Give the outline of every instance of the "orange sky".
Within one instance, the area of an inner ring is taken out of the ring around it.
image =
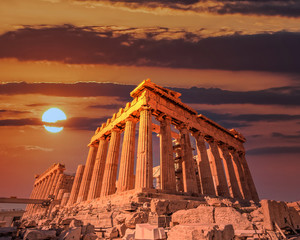
[[[129,92],[144,79],[151,78],[153,82],[182,92],[182,100],[197,110],[225,127],[238,129],[247,139],[246,148],[249,153],[247,157],[260,197],[279,200],[295,201],[300,199],[300,193],[294,190],[299,187],[300,155],[300,48],[299,5],[293,1],[277,1],[277,5],[269,1],[222,1],[190,1],[183,0],[172,2],[156,0],[127,3],[123,1],[29,0],[5,0],[0,2],[0,132],[0,196],[29,197],[35,174],[42,172],[55,162],[65,163],[69,173],[74,173],[78,164],[85,162],[88,142],[97,126],[130,100]],[[66,113],[68,121],[64,130],[56,135],[46,132],[39,122],[43,113],[50,107],[58,107]]]

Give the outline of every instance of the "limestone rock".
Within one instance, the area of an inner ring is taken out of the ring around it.
[[[187,207],[187,201],[183,200],[174,200],[170,201],[168,208],[169,212],[168,210],[168,213],[173,213],[179,210],[186,209]]]
[[[209,206],[219,207],[226,206],[222,201],[220,198],[208,198],[210,197],[206,198],[206,201]]]
[[[81,220],[74,219],[72,220],[71,221],[69,225],[70,228],[79,227],[81,227],[83,223],[82,222]]]
[[[178,223],[181,224],[192,223],[207,224],[214,223],[213,213],[214,209],[213,207],[207,206],[199,206],[198,208],[194,209],[184,210],[180,210],[176,212],[172,215],[172,222]]]
[[[55,239],[56,237],[56,231],[50,230],[45,230],[31,229],[27,229],[24,235],[24,240],[38,240]]]
[[[234,229],[241,230],[253,229],[251,222],[249,221],[245,215],[243,215],[239,212],[233,208],[229,207],[216,207],[214,212],[215,222],[217,224],[232,224],[234,228]]]
[[[105,236],[105,237],[110,239],[117,238],[118,236],[118,231],[116,227],[114,227],[106,229]]]
[[[82,239],[83,240],[94,240],[98,239],[98,236],[94,233],[87,233],[89,234],[85,234]]]
[[[146,223],[147,224],[138,224],[136,225],[135,238],[137,240],[149,239],[150,240],[166,239],[166,235],[164,229],[159,227],[154,226]]]
[[[59,240],[80,240],[81,236],[81,227],[76,227],[78,228],[71,228],[62,232],[59,237]]]
[[[234,235],[233,234],[233,228],[227,225],[222,227],[223,228],[219,228],[219,226],[215,224],[181,224],[183,225],[178,225],[174,227],[169,231],[168,236],[168,240],[176,240],[180,239],[189,240],[208,240],[212,239],[217,240],[229,240],[233,239]]]
[[[186,209],[190,209],[197,208],[199,205],[200,207],[201,202],[197,201],[196,201],[191,200],[187,202]]]
[[[159,215],[163,215],[168,213],[168,208],[169,202],[168,200],[156,199],[152,199],[150,204],[151,212],[156,213]]]
[[[131,229],[127,229],[123,238],[121,239],[126,240],[135,240],[135,230]]]
[[[120,224],[116,226],[120,237],[123,237],[125,234],[127,228],[125,224],[126,223],[121,223],[123,224]]]
[[[136,224],[147,223],[148,219],[148,214],[147,214],[144,212],[137,212],[131,215],[129,216],[131,217],[126,218],[125,223],[126,227],[131,228],[135,228]]]
[[[300,229],[300,215],[296,210],[294,207],[290,207],[289,206],[288,211],[290,217],[290,221],[294,228],[296,229]]]

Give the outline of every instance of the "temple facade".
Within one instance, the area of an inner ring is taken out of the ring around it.
[[[89,151],[85,165],[78,166],[68,205],[105,197],[118,193],[127,191],[144,192],[153,189],[153,173],[156,180],[156,190],[168,194],[183,194],[193,196],[219,196],[231,198],[260,201],[246,160],[244,146],[245,138],[239,133],[233,129],[229,130],[219,125],[202,114],[198,115],[196,111],[180,101],[181,94],[155,84],[148,79],[144,81],[131,92],[132,102],[129,102],[96,130],[88,145]],[[160,159],[160,170],[159,177],[153,171],[153,131],[159,137]],[[195,142],[196,149],[192,148],[191,139]]]
[[[59,163],[55,163],[49,168],[40,175],[35,175],[35,180],[32,192],[30,196],[31,199],[49,199],[62,200],[70,194],[74,179],[74,176],[64,174],[65,166]],[[38,204],[34,205],[35,204],[28,204],[26,207],[26,211],[25,215],[41,214],[41,215],[45,214],[46,209],[42,205]]]

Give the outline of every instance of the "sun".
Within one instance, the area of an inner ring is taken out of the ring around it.
[[[67,118],[64,112],[61,110],[57,108],[51,108],[44,112],[44,113],[42,117],[42,121],[46,123],[56,123],[57,121],[66,120]],[[48,131],[53,133],[57,133],[63,130],[63,127],[59,127],[53,126],[44,125],[44,128]]]

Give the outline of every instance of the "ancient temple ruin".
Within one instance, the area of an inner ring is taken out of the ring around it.
[[[160,142],[160,187],[159,192],[171,194],[184,193],[193,196],[206,195],[260,201],[245,157],[245,150],[243,146],[245,138],[235,130],[228,130],[202,115],[198,115],[196,111],[187,105],[181,102],[179,93],[157,85],[149,80],[145,80],[130,93],[134,100],[128,103],[97,129],[89,144],[89,151],[85,166],[79,166],[76,175],[68,204],[99,198],[134,189],[137,192],[146,192],[153,189],[153,173],[152,132],[159,134]],[[195,165],[190,138],[195,137],[197,152],[196,163]],[[135,153],[135,144],[136,126],[139,121],[137,150]],[[120,145],[120,135],[124,132],[122,147]],[[155,124],[152,120],[153,116],[160,124]],[[135,154],[136,156],[136,169],[134,174],[134,168]],[[119,173],[117,177],[118,164],[120,161]],[[121,156],[119,162],[119,151],[121,151]]]
[[[54,164],[43,173],[35,176],[35,180],[32,192],[30,196],[31,199],[48,199],[49,197],[58,200],[67,199],[68,195],[71,190],[74,180],[74,176],[68,175],[63,173],[66,167],[62,164],[56,163],[58,164]],[[26,212],[24,215],[25,217],[29,215],[38,214],[45,214],[47,209],[42,205],[38,205],[28,204],[26,208]]]

